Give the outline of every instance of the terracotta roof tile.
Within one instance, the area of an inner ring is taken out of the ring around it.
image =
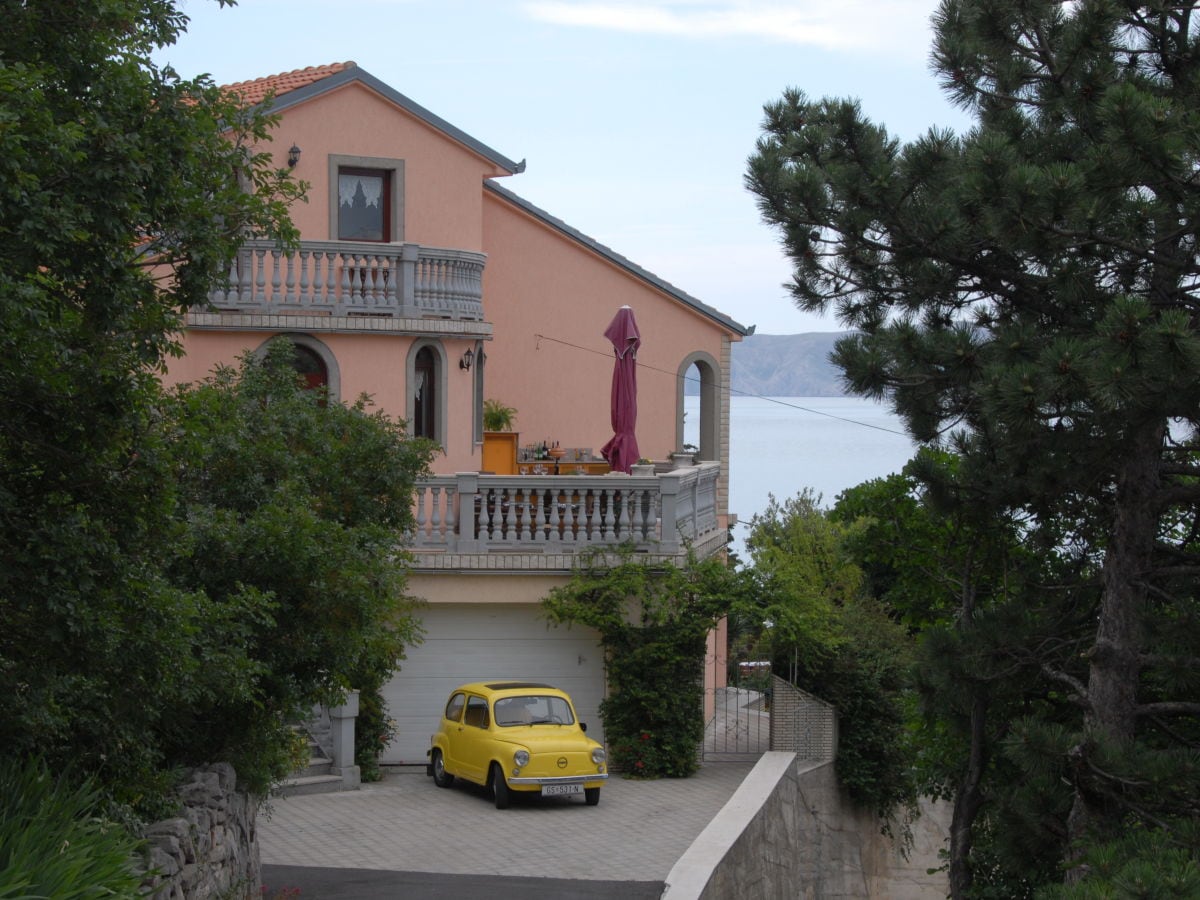
[[[321,80],[344,70],[357,67],[354,61],[348,61],[319,66],[314,66],[223,86],[223,90],[240,96],[243,102],[253,105],[262,102],[268,94],[273,93],[277,97]]]

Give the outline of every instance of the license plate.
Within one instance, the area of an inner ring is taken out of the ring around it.
[[[542,796],[574,795],[584,793],[582,784],[547,784],[542,786],[541,790]]]

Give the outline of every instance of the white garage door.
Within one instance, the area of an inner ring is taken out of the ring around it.
[[[408,650],[400,672],[383,688],[389,714],[397,724],[397,734],[380,759],[385,764],[426,764],[430,739],[450,692],[460,684],[475,681],[519,680],[547,683],[569,692],[590,736],[603,743],[603,730],[598,711],[604,692],[604,671],[602,653],[595,630],[579,626],[549,627],[539,616],[539,605],[470,604],[433,604],[418,612],[426,630],[425,642]]]

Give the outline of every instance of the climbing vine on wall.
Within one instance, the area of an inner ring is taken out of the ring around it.
[[[629,548],[584,555],[567,584],[555,589],[543,600],[544,615],[555,625],[583,624],[597,629],[606,657],[609,693],[601,706],[612,767],[634,777],[684,777],[694,773],[698,765],[698,748],[703,736],[703,675],[707,635],[736,598],[742,578],[721,559],[698,560],[691,552],[681,565],[640,557]]]

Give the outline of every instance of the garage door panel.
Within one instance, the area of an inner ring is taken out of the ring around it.
[[[519,680],[544,681],[566,690],[574,699],[580,719],[589,725],[589,735],[603,742],[602,725],[597,711],[604,692],[602,652],[598,644],[598,635],[591,629],[579,627],[547,629],[536,605],[437,604],[419,611],[427,632],[424,643],[410,648],[397,676],[385,686],[384,696],[398,733],[381,758],[390,764],[424,764],[432,732],[436,729],[443,706],[452,689],[465,682],[484,680]]]
[[[533,636],[544,639],[557,640],[576,640],[588,630],[580,627],[548,626],[535,610],[509,605],[490,606],[473,604],[473,614],[468,617],[443,615],[443,606],[461,609],[463,605],[440,604],[417,611],[417,615],[426,626],[430,636],[435,636],[431,625],[437,625],[437,638],[446,639],[471,638],[485,634],[500,639],[518,639]]]

